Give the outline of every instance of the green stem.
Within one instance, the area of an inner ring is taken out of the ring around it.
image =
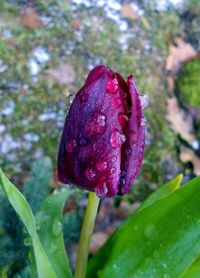
[[[89,192],[88,202],[83,221],[78,249],[77,256],[74,278],[85,278],[86,274],[86,270],[88,258],[90,243],[93,230],[96,217],[99,203],[100,199],[97,197],[95,193],[91,192]]]

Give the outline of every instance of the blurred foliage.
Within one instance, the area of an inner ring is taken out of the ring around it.
[[[23,192],[23,193],[32,209],[33,213],[34,212],[39,208],[39,206],[46,196],[50,193],[51,189],[49,185],[50,185],[53,179],[53,168],[51,159],[47,157],[45,157],[34,164],[28,178],[24,181]]]
[[[181,72],[177,79],[177,92],[181,101],[183,105],[188,105],[198,109],[200,109],[200,100],[199,96],[200,80],[199,76],[200,72],[200,59],[196,58],[197,59],[193,59],[189,62],[183,65]]]
[[[177,173],[171,173],[170,177],[166,177],[165,158],[173,161],[177,166],[178,173],[177,155],[174,146],[176,135],[171,132],[165,119],[165,101],[167,93],[163,78],[165,74],[163,66],[163,61],[167,54],[167,41],[169,37],[177,34],[180,19],[177,13],[172,9],[166,12],[159,13],[147,3],[138,5],[145,10],[147,26],[139,19],[133,23],[130,19],[126,20],[129,27],[128,32],[121,31],[117,23],[108,17],[102,7],[98,7],[92,2],[91,7],[87,9],[84,5],[75,6],[65,1],[47,1],[37,0],[33,5],[35,12],[44,20],[48,22],[37,28],[30,29],[23,27],[20,20],[23,9],[27,9],[26,1],[12,3],[6,1],[2,2],[1,21],[4,21],[5,30],[11,30],[11,38],[3,37],[0,47],[2,49],[0,59],[10,68],[2,73],[1,87],[2,91],[1,96],[0,109],[4,108],[7,101],[12,100],[15,105],[14,112],[8,116],[0,116],[0,120],[14,140],[20,143],[17,149],[11,150],[0,158],[0,163],[5,170],[9,171],[12,175],[30,167],[31,161],[42,155],[49,155],[55,162],[58,143],[66,111],[70,105],[69,95],[74,94],[82,85],[86,74],[90,68],[98,64],[106,64],[126,77],[129,73],[134,72],[139,90],[149,96],[150,104],[146,112],[148,137],[145,159],[148,165],[152,164],[154,173],[149,172],[150,179],[145,179],[145,183],[161,181],[160,183]],[[76,74],[74,82],[64,85],[60,85],[47,74],[48,70],[63,64],[71,64]],[[42,46],[50,56],[50,60],[40,65],[40,73],[36,76],[31,76],[29,69],[29,63],[34,51],[38,46]],[[26,133],[38,136],[38,139],[32,142],[24,142]],[[53,115],[53,119],[40,121],[40,116],[45,113]],[[72,27],[75,19],[78,27]],[[146,166],[146,172],[153,169]]]
[[[16,214],[8,202],[1,189],[0,192],[0,203],[1,203],[0,220],[0,277],[13,277],[18,278],[33,277],[29,275],[32,271],[29,266],[29,261],[32,255],[30,252],[30,242],[27,234]],[[41,202],[48,196],[51,190],[50,184],[51,185],[53,177],[51,158],[45,157],[34,163],[31,171],[28,177],[24,180],[22,193],[26,196],[33,211],[37,212],[40,207]],[[71,239],[76,240],[79,235],[80,225],[82,217],[81,210],[78,212],[74,212],[72,217],[72,211],[68,217],[68,212],[64,216],[64,227],[65,241]]]
[[[165,118],[166,102],[167,96],[165,60],[168,54],[168,47],[173,36],[181,36],[199,51],[199,18],[200,12],[198,0],[185,0],[182,8],[178,10],[171,5],[166,10],[161,12],[156,9],[156,1],[139,0],[134,2],[143,10],[143,15],[134,20],[122,18],[129,28],[124,31],[120,29],[120,24],[108,17],[104,9],[96,6],[96,1],[91,1],[89,9],[84,5],[75,5],[65,0],[40,0],[32,1],[24,0],[8,1],[0,0],[0,66],[7,66],[1,73],[0,88],[0,123],[6,127],[5,134],[0,135],[0,144],[6,140],[5,135],[9,134],[18,146],[0,154],[0,165],[9,175],[22,179],[30,169],[33,161],[38,160],[24,184],[24,193],[31,205],[33,212],[37,210],[43,198],[47,196],[51,190],[49,186],[52,180],[52,168],[55,169],[57,148],[66,113],[70,106],[70,96],[75,94],[83,84],[86,75],[91,68],[99,64],[104,64],[121,73],[124,78],[133,71],[140,92],[149,96],[149,105],[145,112],[147,120],[146,133],[146,148],[144,161],[140,175],[130,193],[122,197],[130,202],[141,201],[152,191],[181,171],[183,167],[178,157],[177,147],[180,143],[179,138],[170,128]],[[25,266],[29,247],[22,247],[21,241],[26,237],[19,222],[4,197],[0,195],[2,207],[2,212],[0,216],[0,273],[15,272]],[[64,215],[65,242],[78,238],[82,213],[75,209]],[[74,69],[75,75],[73,82],[62,85],[49,76],[48,71],[66,63]],[[36,28],[25,28],[21,22],[21,15],[31,6],[42,22],[41,26]],[[34,51],[40,46],[49,55],[50,59],[42,64],[38,62],[39,72],[36,76],[30,73],[30,62],[34,57]],[[14,112],[8,115],[1,114],[9,102],[14,103]],[[37,135],[37,140],[28,141],[25,136],[28,134]],[[29,269],[24,269],[20,277],[28,277]],[[50,114],[51,119],[41,120],[43,114]],[[48,159],[39,159],[44,156],[49,156],[52,162]],[[126,1],[120,1],[123,5]],[[187,103],[193,100],[190,98]]]

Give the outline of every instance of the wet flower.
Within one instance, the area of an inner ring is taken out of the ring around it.
[[[144,142],[145,134],[144,123],[145,123],[142,110],[142,98],[140,97],[136,88],[133,76],[129,75],[126,83],[123,79],[120,74],[116,73],[104,66],[98,66],[89,73],[84,85],[76,95],[66,119],[60,144],[58,156],[58,179],[63,183],[68,183],[76,185],[81,188],[93,191],[101,198],[110,197],[127,193],[138,174],[141,166],[144,152]]]

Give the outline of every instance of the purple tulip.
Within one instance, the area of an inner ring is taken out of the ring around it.
[[[73,184],[81,188],[96,192],[100,198],[110,197],[127,193],[139,172],[143,158],[144,152],[144,142],[145,136],[144,121],[140,97],[136,88],[133,76],[129,75],[126,83],[123,79],[120,74],[114,72],[105,66],[101,65],[94,68],[89,74],[84,85],[76,95],[66,119],[62,136],[60,143],[58,157],[58,178],[60,182],[65,183]]]

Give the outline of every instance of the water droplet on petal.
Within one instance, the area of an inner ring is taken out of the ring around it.
[[[106,116],[103,114],[98,114],[93,117],[95,118],[90,119],[86,124],[84,130],[85,135],[88,136],[89,136],[96,133],[101,133],[105,131],[106,125]]]
[[[79,150],[79,155],[78,156],[80,161],[84,161],[88,160],[89,157],[91,152],[90,148],[87,146],[83,147],[82,146]]]
[[[122,102],[120,97],[118,96],[117,96],[113,98],[112,101],[112,106],[114,109],[118,109],[122,106]]]
[[[81,103],[83,103],[87,101],[89,96],[88,92],[87,92],[84,90],[82,91],[78,94],[78,98]]]
[[[97,171],[93,168],[90,168],[86,169],[86,170],[85,174],[88,179],[91,180],[95,178],[97,174]]]
[[[120,179],[120,183],[123,187],[125,184],[125,179],[123,178]]]
[[[114,155],[111,159],[112,162],[115,162],[117,159],[116,155],[115,157]]]
[[[118,82],[116,78],[112,79],[110,79],[112,78],[108,79],[106,90],[108,92],[112,94],[115,94],[117,92],[118,86]]]
[[[125,178],[126,176],[126,171],[121,171],[120,174],[120,181],[119,181],[121,186],[124,186],[126,182]]]
[[[113,166],[110,170],[111,175],[112,174],[116,172],[116,168],[114,167]]]
[[[100,127],[104,127],[106,124],[106,116],[103,114],[99,114],[97,117],[97,125]]]
[[[95,144],[97,143],[93,144],[93,150],[96,150],[97,148],[97,144]]]
[[[132,154],[132,149],[131,148],[127,148],[126,151],[125,151],[128,156]]]
[[[119,112],[118,119],[118,120],[120,124],[123,128],[126,127],[129,119],[128,116],[124,115],[126,114],[120,113]]]
[[[121,146],[125,141],[126,139],[125,135],[119,132],[120,131],[116,129],[116,130],[113,131],[111,135],[110,141],[113,148],[117,148]]]
[[[73,152],[76,146],[76,140],[70,140],[66,145],[66,151],[70,153]]]
[[[105,161],[98,161],[95,166],[96,166],[96,168],[100,171],[106,170],[107,168],[108,163]]]
[[[144,96],[139,96],[142,109],[144,109],[148,106],[149,100],[147,95],[142,95]]]
[[[81,138],[79,142],[80,146],[84,146],[87,142],[84,138]]]
[[[108,191],[107,185],[106,182],[103,182],[103,184],[98,185],[96,189],[95,187],[95,192],[99,198],[104,198]]]
[[[69,95],[69,100],[71,104],[72,104],[75,98],[75,95]]]

